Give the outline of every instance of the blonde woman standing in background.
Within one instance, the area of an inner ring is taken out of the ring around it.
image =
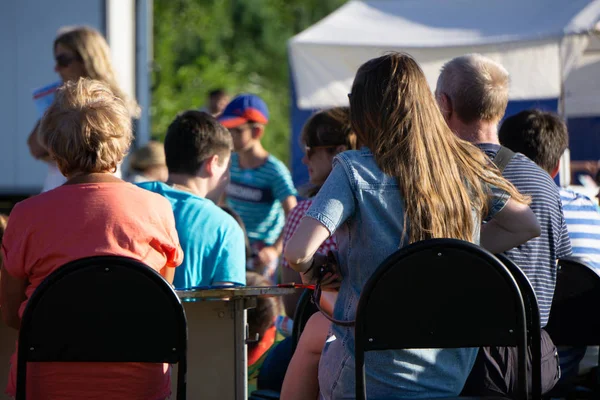
[[[100,81],[106,84],[117,97],[124,101],[132,118],[138,118],[141,110],[135,100],[128,97],[118,85],[110,57],[110,49],[104,37],[95,29],[85,26],[77,26],[75,27],[61,28],[53,44],[53,50],[55,62],[55,70],[60,76],[63,82],[75,81],[83,77]],[[28,137],[28,145],[31,153],[34,158],[45,161],[49,164],[49,170],[42,191],[45,192],[63,184],[67,180],[60,172],[51,158],[46,148],[38,142],[36,133],[39,126],[39,120]],[[120,177],[119,169],[116,175]]]

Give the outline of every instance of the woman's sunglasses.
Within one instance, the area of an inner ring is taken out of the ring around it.
[[[305,150],[307,158],[310,159],[315,154],[315,150],[319,149],[323,149],[334,148],[338,147],[340,145],[324,145],[320,146],[305,146]]]
[[[68,67],[71,63],[79,59],[79,57],[75,56],[70,56],[65,54],[61,54],[56,57],[55,58],[56,63],[59,67],[64,68]]]

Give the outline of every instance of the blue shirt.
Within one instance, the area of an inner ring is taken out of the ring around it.
[[[600,213],[596,204],[586,196],[563,188],[561,188],[560,193],[562,205],[574,255],[585,259],[600,275]],[[587,346],[580,346],[576,347],[559,347],[559,359],[561,371],[561,381],[565,382],[578,374],[579,366],[586,352]],[[598,357],[595,357],[594,365],[597,365]]]
[[[177,230],[184,255],[183,263],[176,269],[173,284],[176,289],[184,289],[196,286],[206,286],[218,282],[231,282],[236,284],[245,285],[245,266],[246,262],[244,233],[238,223],[228,214],[210,200],[200,197],[188,192],[179,190],[161,182],[146,182],[137,184],[140,187],[161,195],[168,199],[172,206]]]
[[[523,154],[517,153],[511,160],[504,169],[503,176],[515,186],[522,194],[531,196],[531,202],[530,207],[536,216],[541,226],[541,235],[505,253],[508,257],[520,267],[529,279],[536,293],[540,310],[542,328],[547,324],[556,284],[557,264],[557,259],[571,255],[572,251],[559,193],[557,186],[548,173]],[[490,158],[494,157],[500,148],[497,144],[477,144]]]
[[[397,181],[380,170],[368,148],[364,148],[359,151],[348,151],[335,156],[333,164],[333,170],[316,196],[305,217],[315,218],[331,232],[335,233],[339,251],[340,272],[343,277],[337,300],[334,307],[334,319],[351,320],[355,318],[357,303],[364,285],[384,259],[399,249],[404,228],[404,204]],[[474,348],[457,349],[411,349],[367,352],[365,356],[367,368],[367,388],[370,398],[388,398],[401,395],[405,398],[442,397],[458,396],[472,368],[478,349]],[[322,355],[319,367],[319,380],[321,393],[325,399],[354,398],[355,390],[354,351],[354,328],[332,324]],[[508,198],[508,194],[496,189],[489,209],[492,215],[503,208]],[[479,214],[475,209],[473,215],[475,223],[472,241],[479,243]]]
[[[596,204],[586,196],[566,189],[561,188],[560,193],[562,205],[574,255],[586,259],[600,274],[600,213]]]
[[[240,216],[244,223],[250,243],[261,242],[267,245],[272,245],[279,238],[285,222],[285,215],[281,203],[290,196],[295,196],[297,193],[294,187],[289,171],[283,163],[270,154],[264,164],[254,169],[242,169],[239,164],[239,156],[234,152],[231,157],[231,165],[230,170],[231,174],[230,183],[227,188],[227,202],[234,211]]]

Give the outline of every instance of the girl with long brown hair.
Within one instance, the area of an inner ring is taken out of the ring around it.
[[[492,252],[503,252],[541,234],[539,223],[527,205],[529,200],[504,179],[477,148],[455,136],[446,125],[420,68],[409,55],[392,53],[366,62],[358,71],[349,96],[352,126],[363,148],[338,155],[331,173],[285,249],[285,256],[292,268],[303,274],[313,265],[322,265],[326,261],[316,251],[325,239],[335,233],[339,251],[339,273],[342,278],[333,317],[338,320],[352,320],[363,285],[383,260],[399,248],[428,238],[456,238],[480,244]],[[369,395],[379,399],[394,396],[406,398],[458,396],[475,360],[477,349],[410,349],[368,353],[367,386]],[[354,398],[354,333],[351,327],[332,325],[319,363],[319,385],[323,399]],[[492,218],[482,227],[482,219]],[[304,281],[310,281],[312,276],[303,276]]]

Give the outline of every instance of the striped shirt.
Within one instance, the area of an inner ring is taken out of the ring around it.
[[[297,193],[294,187],[289,171],[286,166],[272,155],[268,156],[266,162],[257,168],[251,169],[242,169],[239,164],[238,154],[233,153],[231,157],[231,179],[226,191],[228,204],[241,218],[245,225],[250,243],[262,242],[266,245],[272,245],[280,236],[285,221],[285,217],[281,202],[290,196],[295,196]]]
[[[574,255],[586,259],[600,275],[600,214],[596,204],[586,196],[566,189],[560,188],[560,195]],[[562,346],[558,348],[561,373],[561,381],[566,381],[594,366],[598,366],[598,347],[595,346],[595,357],[588,358],[586,354],[587,346],[570,347]],[[585,355],[585,362],[582,361]]]
[[[596,204],[589,198],[581,194],[565,189],[560,189],[560,194],[565,218],[574,255],[586,259],[600,274],[600,213]]]
[[[548,173],[522,154],[517,153],[504,169],[503,176],[509,181],[523,194],[531,196],[532,200],[530,207],[537,217],[542,229],[541,235],[517,247],[506,252],[507,256],[521,268],[530,280],[537,295],[541,318],[541,327],[547,324],[556,283],[557,267],[556,263],[557,259],[571,255],[572,251],[564,216],[558,188]],[[501,147],[496,144],[477,144],[492,159]]]

